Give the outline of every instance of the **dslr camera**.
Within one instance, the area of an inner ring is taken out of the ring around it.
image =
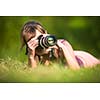
[[[57,40],[55,36],[50,34],[43,34],[42,36],[41,34],[38,38],[39,42],[39,47],[43,48],[43,49],[47,48],[51,46],[53,46],[57,44]]]

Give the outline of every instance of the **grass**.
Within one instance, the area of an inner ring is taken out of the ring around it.
[[[54,83],[58,82],[62,83],[63,82],[74,83],[78,82],[76,83],[81,83],[86,82],[84,83],[91,82],[100,82],[100,65],[98,65],[93,68],[82,68],[79,70],[73,70],[65,68],[60,64],[55,63],[50,66],[46,67],[48,66],[38,65],[39,66],[35,69],[32,69],[27,67],[27,62],[24,62],[24,63],[15,58],[11,58],[9,57],[5,59],[0,59],[0,82],[21,82],[25,83],[38,82],[38,83],[43,82],[41,83],[56,82]]]

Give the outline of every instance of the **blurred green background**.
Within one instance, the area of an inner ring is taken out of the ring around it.
[[[88,52],[99,58],[100,58],[100,17],[90,16],[92,17],[72,16],[3,16],[1,17],[0,18],[0,58],[4,58],[9,56],[14,57],[18,57],[19,60],[21,60],[25,61],[27,58],[25,54],[25,47],[20,53],[20,31],[25,22],[32,20],[40,22],[49,33],[54,34],[58,37],[56,38],[63,38],[69,41],[74,49],[83,50]]]

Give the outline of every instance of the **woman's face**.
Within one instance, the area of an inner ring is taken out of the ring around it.
[[[41,31],[36,30],[36,34],[34,38],[36,38],[37,39],[40,35],[44,34],[40,32]]]
[[[37,39],[40,35],[44,34],[39,31],[37,29],[36,32],[32,34],[33,33],[27,33],[25,36],[25,40],[27,41],[32,38]],[[34,35],[33,36],[33,34],[34,34]]]

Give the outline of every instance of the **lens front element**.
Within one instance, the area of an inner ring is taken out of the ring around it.
[[[50,46],[51,46],[55,45],[57,41],[55,37],[51,35],[47,37],[47,41],[49,45]]]

